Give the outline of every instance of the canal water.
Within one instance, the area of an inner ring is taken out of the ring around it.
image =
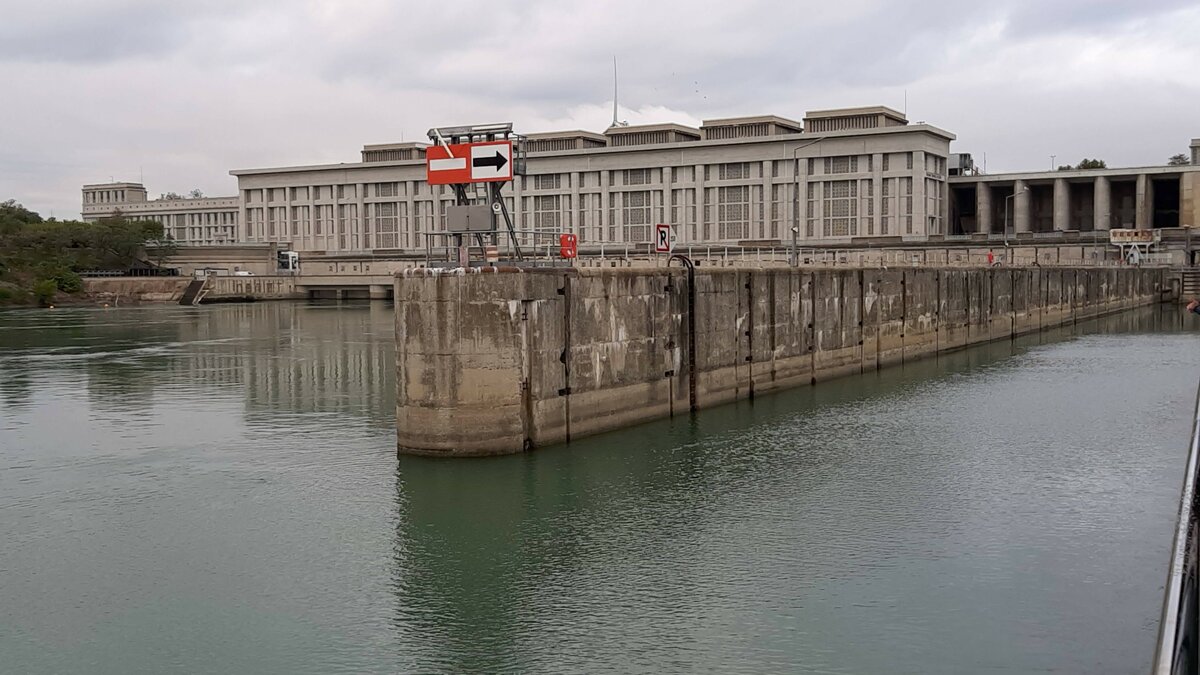
[[[277,303],[193,308],[63,309],[0,313],[0,671],[17,673],[768,672],[871,673],[1141,673],[1151,661],[1200,365],[1200,323],[1176,310],[1150,309],[707,411],[512,457],[462,461],[395,457],[391,307],[380,303],[343,307]]]

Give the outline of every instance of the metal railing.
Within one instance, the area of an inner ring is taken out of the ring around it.
[[[1200,594],[1197,583],[1198,559],[1198,540],[1200,525],[1197,498],[1197,471],[1200,458],[1200,392],[1198,392],[1196,410],[1193,420],[1191,440],[1180,503],[1179,511],[1164,599],[1158,639],[1152,673],[1156,675],[1190,675],[1198,672],[1197,629]]]

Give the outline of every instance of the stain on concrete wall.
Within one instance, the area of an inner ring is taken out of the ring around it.
[[[1156,269],[1036,268],[781,270],[711,269],[696,271],[694,287],[683,269],[558,269],[450,274],[416,270],[396,278],[398,444],[403,452],[445,455],[473,455],[511,453],[777,390],[870,370],[981,342],[1013,336],[1161,300],[1166,272]],[[688,329],[690,302],[694,302],[694,333]],[[695,376],[695,401],[688,382]],[[688,357],[695,342],[695,363]]]

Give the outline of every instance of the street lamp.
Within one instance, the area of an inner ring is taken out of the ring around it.
[[[798,253],[799,211],[799,198],[800,176],[797,152],[800,150],[821,142],[824,138],[819,138],[796,147],[792,150],[794,184],[793,189],[793,224],[791,228],[791,247],[789,263],[791,267],[797,267],[799,263]]]
[[[1009,246],[1008,239],[1009,207],[1009,200],[1012,200],[1016,196],[1028,192],[1028,188],[1024,188],[1019,191],[1015,191],[1011,194],[1005,197],[1004,233],[1004,244],[1006,248],[1006,253]]]

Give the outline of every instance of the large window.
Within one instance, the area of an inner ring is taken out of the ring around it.
[[[651,183],[652,177],[650,169],[633,169],[629,170],[624,170],[623,181],[623,185],[645,185]]]
[[[397,248],[397,205],[393,203],[379,203],[374,205],[375,217],[374,229],[375,233],[375,248]]]
[[[747,162],[742,162],[738,163],[727,163],[719,165],[718,170],[718,180],[739,180],[752,178],[751,172],[752,172],[751,163]]]
[[[548,175],[540,175],[534,176],[534,189],[538,190],[561,189],[561,174],[550,174]]]
[[[558,194],[548,196],[533,196],[533,228],[539,231],[562,231],[562,217],[560,208],[561,198]]]
[[[718,239],[725,240],[732,240],[749,238],[750,203],[750,190],[749,186],[718,187]]]
[[[855,173],[858,169],[858,156],[835,156],[824,158],[824,174],[834,174]]]
[[[623,193],[623,219],[625,242],[647,242],[651,240],[650,226],[652,222],[651,209],[651,191],[634,191]]]
[[[845,181],[825,181],[824,186],[824,200],[822,206],[822,228],[823,236],[830,237],[851,236],[857,234],[857,200],[858,186],[857,181],[847,180]]]

